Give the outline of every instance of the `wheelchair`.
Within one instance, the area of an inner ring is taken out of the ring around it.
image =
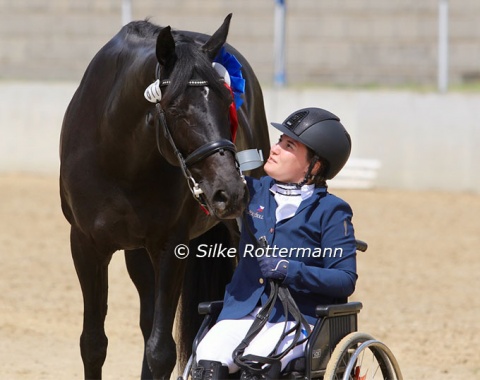
[[[326,305],[318,305],[315,311],[318,318],[306,343],[304,355],[289,362],[281,373],[280,379],[289,380],[357,380],[378,379],[399,380],[403,379],[399,365],[391,350],[383,343],[377,340],[369,334],[358,331],[358,315],[362,307],[362,302],[347,302],[342,304]],[[182,375],[176,380],[186,380],[191,379],[191,373],[195,360],[196,348],[208,331],[214,324],[223,306],[223,301],[201,302],[198,307],[199,314],[205,316],[193,343],[192,353]],[[363,251],[367,250],[367,244],[357,239],[357,250]]]

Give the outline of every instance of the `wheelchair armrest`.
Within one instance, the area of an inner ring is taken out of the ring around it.
[[[331,357],[333,350],[340,340],[352,332],[357,331],[358,326],[357,324],[358,314],[362,308],[362,302],[346,302],[348,303],[325,305],[317,305],[315,311],[318,319],[308,340],[305,351],[306,364],[305,367],[305,378],[322,378],[324,374],[327,364]]]
[[[368,248],[368,244],[366,242],[357,239],[356,242],[356,248],[358,251],[365,252]]]
[[[344,304],[322,305],[317,305],[315,312],[317,317],[332,317],[359,313],[363,306],[361,302],[349,302]]]
[[[220,301],[209,301],[201,302],[198,306],[198,312],[200,315],[213,314],[218,315],[221,310],[223,307],[223,300],[218,300]]]

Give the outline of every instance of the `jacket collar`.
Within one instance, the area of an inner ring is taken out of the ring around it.
[[[328,189],[327,187],[315,187],[312,196],[311,196],[306,199],[302,201],[297,210],[296,213],[297,214],[310,205],[327,195]],[[270,201],[270,207],[276,207],[276,203],[274,199],[274,195],[272,192],[268,192],[271,194]],[[272,178],[268,176],[265,177],[269,178],[268,184],[269,183],[268,188],[271,188],[276,181]]]
[[[302,201],[302,202],[299,206],[296,213],[300,212],[305,208],[309,206],[315,202],[317,202],[322,198],[327,195],[327,187],[315,187],[313,195],[308,198]]]

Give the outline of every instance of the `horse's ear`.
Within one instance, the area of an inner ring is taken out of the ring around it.
[[[170,59],[174,57],[175,47],[175,42],[172,35],[170,26],[168,26],[162,29],[161,29],[158,35],[157,39],[156,50],[156,54],[158,62],[164,67]]]
[[[225,43],[227,38],[231,18],[233,13],[228,14],[223,23],[219,28],[202,47],[202,48],[206,53],[212,61],[217,55],[220,50]]]

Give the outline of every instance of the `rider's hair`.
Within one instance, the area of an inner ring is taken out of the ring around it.
[[[328,170],[329,164],[327,160],[321,157],[314,152],[311,148],[307,147],[307,161],[311,163],[309,169],[311,170],[316,162],[320,162],[320,167],[317,173],[311,174],[310,178],[315,187],[327,187],[326,178],[326,174]]]

